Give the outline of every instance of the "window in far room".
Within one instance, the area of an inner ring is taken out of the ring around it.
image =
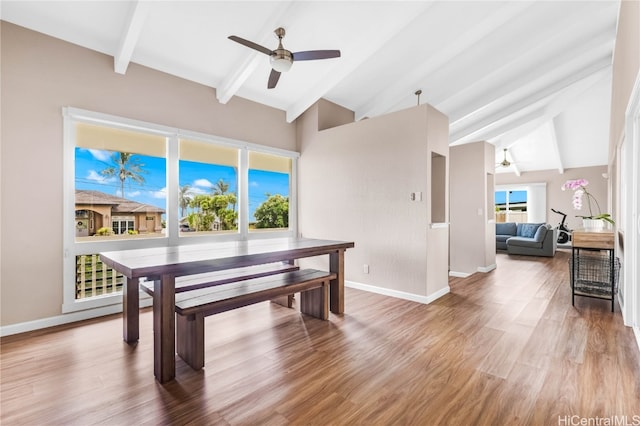
[[[524,223],[528,222],[527,211],[527,190],[497,190],[495,193],[495,208],[496,222],[515,222]]]
[[[547,183],[526,183],[528,184],[508,185],[495,185],[495,212],[496,222],[540,223],[547,222],[546,191]]]

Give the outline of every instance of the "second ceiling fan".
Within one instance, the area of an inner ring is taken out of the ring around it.
[[[497,166],[506,167],[504,168],[511,166],[512,163],[511,162],[507,160],[507,148],[502,149],[504,153],[504,157],[502,162],[497,163]]]
[[[326,59],[340,57],[340,50],[318,50],[294,52],[284,49],[282,44],[282,40],[285,35],[285,30],[280,27],[274,31],[279,41],[278,49],[272,50],[258,44],[234,35],[227,37],[231,40],[270,56],[270,60],[272,68],[268,81],[267,87],[270,89],[275,88],[282,72],[288,71],[291,67],[294,61]]]

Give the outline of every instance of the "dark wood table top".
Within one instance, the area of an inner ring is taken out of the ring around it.
[[[344,250],[355,246],[353,242],[338,241],[302,238],[282,238],[278,239],[265,239],[209,243],[103,252],[99,255],[102,262],[122,273],[129,278],[136,278],[143,277],[154,278],[164,274],[170,274],[176,276],[188,275],[219,270],[230,269],[266,263],[289,260],[326,254],[332,251]]]

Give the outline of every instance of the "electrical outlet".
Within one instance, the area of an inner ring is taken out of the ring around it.
[[[364,264],[363,267],[363,271],[365,274],[369,274],[369,266],[368,264]]]

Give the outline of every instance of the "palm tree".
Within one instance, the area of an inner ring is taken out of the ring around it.
[[[145,180],[142,174],[147,172],[142,169],[145,165],[140,163],[138,159],[133,157],[135,154],[123,152],[113,152],[111,158],[114,165],[106,168],[100,172],[103,176],[108,177],[117,176],[120,181],[120,187],[121,191],[120,196],[124,198],[124,184],[127,179],[143,185]]]
[[[191,188],[189,184],[179,187],[179,206],[181,210],[181,217],[185,217],[185,211],[192,201],[192,197]]]
[[[223,181],[225,180],[221,179],[214,185],[213,195],[225,195],[229,188],[229,184]]]
[[[214,185],[213,190],[213,195],[223,195],[227,194],[230,185],[227,183],[222,179],[221,179]],[[232,203],[234,212],[236,211],[237,199],[237,194],[234,192],[230,193],[235,197],[232,198],[233,202]]]

